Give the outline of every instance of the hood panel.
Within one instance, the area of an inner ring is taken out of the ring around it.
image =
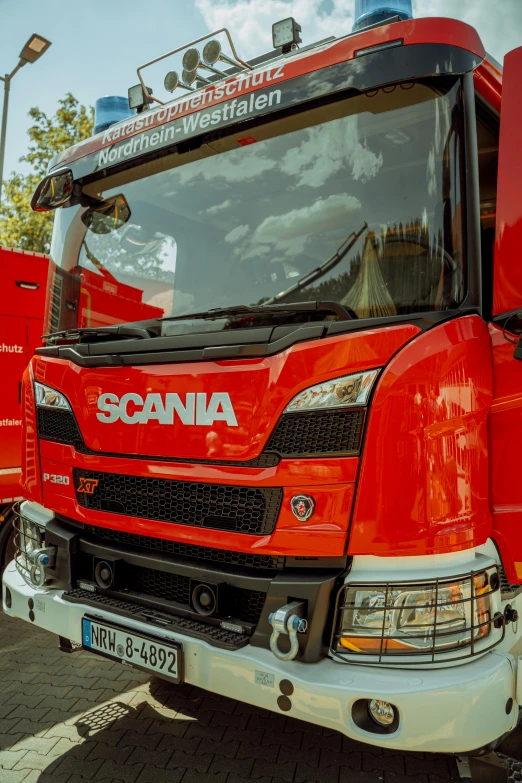
[[[71,404],[85,443],[91,450],[121,454],[197,459],[247,461],[259,455],[285,407],[298,392],[317,383],[362,370],[385,366],[397,350],[421,331],[417,326],[409,324],[359,332],[296,345],[277,355],[258,359],[149,365],[145,367],[82,368],[68,361],[42,356],[33,358],[34,379],[62,392]],[[171,423],[161,410],[167,400],[176,400]],[[103,394],[102,402],[108,403],[107,410],[99,410],[99,399]],[[125,394],[127,405],[116,407]],[[140,413],[146,409],[145,421],[140,421]]]

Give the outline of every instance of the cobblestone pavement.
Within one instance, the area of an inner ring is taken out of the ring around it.
[[[69,655],[59,652],[56,637],[25,622],[6,617],[0,611],[0,783],[155,783],[308,783],[442,783],[459,779],[454,761],[443,757],[396,753],[353,741],[335,732],[208,693],[190,685],[176,686],[82,651]]]

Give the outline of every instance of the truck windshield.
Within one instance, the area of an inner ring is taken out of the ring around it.
[[[324,105],[206,141],[197,148],[128,170],[86,190],[105,199],[124,196],[127,203],[126,222],[105,233],[86,228],[85,206],[57,210],[51,257],[60,268],[55,272],[49,329],[105,325],[239,305],[320,300],[336,301],[366,318],[457,308],[465,292],[460,79],[442,78],[394,85]]]

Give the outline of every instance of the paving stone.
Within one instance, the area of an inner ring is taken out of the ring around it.
[[[204,727],[195,721],[190,723],[185,734],[186,737],[198,737],[207,740],[219,741],[222,739],[226,729],[222,726],[214,726]]]
[[[180,750],[189,754],[195,754],[200,747],[202,740],[197,737],[178,737],[168,734],[163,734],[155,753],[159,753],[165,751],[169,751]]]
[[[182,769],[178,770],[166,769],[159,769],[150,765],[144,768],[137,779],[135,783],[180,783],[183,777],[186,773],[186,770]],[[114,783],[111,781],[107,781],[107,783]],[[101,780],[100,783],[104,783]]]
[[[13,712],[16,706],[16,703],[12,703],[9,698],[6,703],[0,704],[0,720],[7,718],[9,714]]]
[[[381,783],[384,779],[384,773],[374,772],[373,773],[365,771],[355,771],[344,768],[340,768],[339,783]]]
[[[339,767],[323,767],[325,768],[314,767],[304,763],[298,763],[295,776],[295,783],[304,783],[307,781],[317,781],[321,783],[338,783],[339,779]]]
[[[227,743],[212,741],[214,740],[206,739],[201,743],[200,748],[203,752],[221,755],[228,758],[234,758],[237,754],[240,742],[235,741],[231,741]]]
[[[291,783],[293,782],[296,768],[296,763],[277,764],[279,763],[268,763],[256,758],[251,774],[252,779],[258,778],[266,776],[271,777],[279,777],[283,780]]]
[[[159,743],[161,738],[160,734],[149,734],[138,732],[134,730],[130,730],[125,733],[119,744],[123,747],[127,746],[144,748],[150,751],[155,750]]]
[[[213,774],[223,772],[230,773],[234,773],[249,779],[254,763],[255,763],[253,759],[226,758],[222,756],[215,756],[208,771]]]
[[[81,764],[78,763],[78,759],[72,756],[67,756],[61,758],[53,769],[53,773],[60,774],[64,774],[68,773],[71,775],[75,774],[82,778],[89,780],[93,780],[96,779],[98,771],[104,762],[100,759],[92,761],[82,760]]]
[[[384,783],[429,783],[428,775],[422,773],[410,775],[402,774],[397,775],[391,772],[386,771],[384,774]]]
[[[303,735],[302,732],[284,733],[286,732],[265,730],[263,738],[263,745],[287,745],[293,747],[301,747]]]
[[[336,752],[322,749],[321,753],[319,766],[323,767],[332,766],[346,767],[350,769],[360,770],[362,767],[362,754],[359,752]]]
[[[27,711],[34,709],[45,702],[45,696],[41,694],[31,695],[21,692],[12,692],[6,701],[5,706],[6,708],[13,704],[13,711],[10,713],[12,718],[14,710],[17,706],[25,707]],[[21,716],[26,718],[26,715]]]
[[[373,755],[368,752],[363,752],[362,765],[363,770],[374,771],[372,770],[392,771],[398,774],[405,774],[405,764],[404,755],[399,753],[392,755]]]
[[[318,766],[321,752],[319,748],[309,748],[304,744],[302,748],[296,747],[292,747],[288,745],[284,745],[279,748],[278,761],[283,763],[288,762],[301,762],[311,766]]]
[[[157,720],[154,720],[147,729],[147,733],[155,734],[159,733],[166,736],[179,737],[183,737],[187,732],[192,722],[190,721],[176,720],[168,720],[161,719]]]
[[[21,733],[29,735],[34,735],[50,729],[53,725],[52,721],[39,720],[38,722],[23,718],[13,722],[13,727],[8,733]]]
[[[231,726],[243,729],[247,728],[250,716],[245,714],[229,713],[216,712],[212,713],[208,712],[209,713],[198,713],[198,721],[203,723],[205,718],[207,718],[207,725],[218,726]],[[253,728],[250,725],[249,728]]]
[[[195,769],[188,769],[182,779],[182,783],[225,783],[227,777],[227,773],[203,774],[198,773]]]
[[[70,783],[72,777],[67,773],[62,775],[58,775],[54,773],[49,773],[46,771],[42,773],[35,770],[30,772],[26,770],[25,772],[26,776],[23,780],[23,783]],[[76,779],[81,781],[81,783],[85,783],[83,779]]]
[[[167,769],[180,769],[180,768],[197,770],[202,773],[207,772],[212,760],[212,754],[202,754],[192,755],[175,749],[167,765]]]
[[[132,764],[134,763],[151,764],[157,768],[165,768],[173,755],[173,749],[162,749],[156,748],[151,755],[151,751],[141,747],[136,747],[133,749],[129,747],[121,748],[121,750],[128,752],[129,756],[126,763]]]
[[[227,726],[222,742],[227,742],[233,741],[246,742],[253,745],[267,744],[265,739],[266,733],[261,729],[243,729]]]
[[[143,764],[134,764],[130,765],[126,764],[122,765],[110,760],[105,760],[97,771],[96,776],[96,781],[106,778],[111,781],[123,781],[126,783],[135,783],[143,769]]]
[[[238,758],[248,758],[266,760],[267,762],[276,763],[279,751],[278,747],[274,745],[270,746],[265,746],[264,744],[258,745],[253,745],[250,743],[242,742],[237,753]]]
[[[319,748],[329,752],[338,753],[342,751],[342,735],[336,732],[335,733],[318,735],[306,732],[303,734],[302,747]]]
[[[1,779],[3,783],[27,783],[28,779],[28,770],[16,770],[3,770]],[[39,772],[35,772],[37,777],[33,776],[31,783],[36,783],[36,781],[40,782],[41,776]],[[56,783],[57,783],[58,779],[53,777],[53,783],[56,779]],[[51,783],[50,777],[47,783]]]
[[[24,755],[29,752],[25,749],[20,749],[16,750],[5,750],[0,752],[0,769],[10,770],[14,768],[22,759]]]
[[[248,725],[249,729],[261,728],[282,733],[285,729],[287,721],[286,717],[279,715],[275,716],[271,714],[267,716],[263,715],[253,714],[249,716]]]

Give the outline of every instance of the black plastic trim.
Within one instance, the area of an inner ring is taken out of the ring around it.
[[[463,94],[463,114],[465,169],[465,187],[466,209],[465,221],[467,285],[467,293],[462,306],[478,306],[481,317],[487,309],[482,288],[482,263],[481,240],[479,171],[478,162],[477,119],[476,115],[474,78],[473,73],[466,73],[462,78]]]
[[[478,308],[469,306],[457,310],[439,311],[346,321],[322,322],[313,325],[307,324],[300,325],[280,337],[281,330],[289,328],[278,326],[269,330],[261,329],[236,330],[232,333],[225,332],[226,338],[222,340],[223,332],[210,332],[162,338],[151,338],[152,346],[149,341],[131,341],[97,344],[80,344],[73,346],[53,346],[36,348],[35,353],[42,356],[49,356],[69,360],[80,366],[87,367],[110,366],[133,366],[182,362],[267,356],[274,355],[298,343],[346,333],[401,324],[413,324],[425,331],[447,320],[478,312]],[[269,333],[278,339],[267,343],[249,341],[258,337],[261,331]],[[124,353],[129,345],[139,343],[134,346],[144,349],[146,345],[150,349],[141,353]],[[95,347],[107,351],[102,355],[91,355],[88,351]],[[178,350],[165,350],[169,346],[177,346]],[[189,349],[193,344],[200,344],[197,349]]]
[[[222,629],[200,622],[154,610],[148,610],[144,607],[121,599],[117,599],[75,588],[62,594],[62,599],[68,602],[112,613],[120,617],[124,617],[146,623],[158,628],[170,630],[190,637],[199,639],[221,649],[236,650],[246,646],[249,640],[248,636],[223,631]],[[228,637],[230,641],[226,644],[221,637]],[[94,616],[99,621],[103,621],[102,618]],[[116,602],[120,606],[113,606]]]

